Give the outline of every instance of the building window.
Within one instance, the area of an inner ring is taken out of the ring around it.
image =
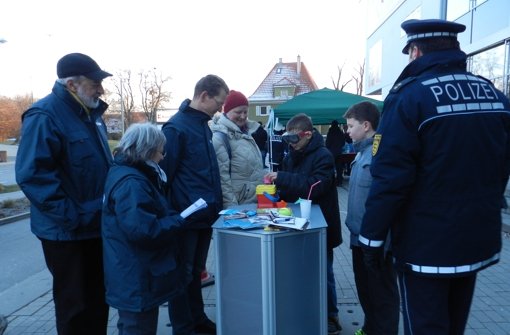
[[[281,68],[277,68],[276,70],[276,74],[281,74]]]
[[[378,40],[369,50],[369,57],[368,55],[369,60],[368,65],[367,77],[368,89],[372,89],[381,84],[382,57],[382,40]]]
[[[507,50],[507,44],[502,44],[500,45],[470,56],[468,61],[469,63],[469,70],[473,73],[481,76],[492,81],[496,88],[508,94],[508,88],[505,87],[505,75],[508,76],[507,71],[508,67],[505,63],[505,54]]]
[[[475,8],[488,0],[447,0],[447,20],[453,21],[459,18]]]
[[[510,53],[510,40],[507,40],[505,44],[506,57],[505,72],[504,88],[505,88],[504,92],[509,99],[510,99],[510,59],[509,61]]]
[[[271,106],[256,106],[256,116],[268,116],[271,110]]]

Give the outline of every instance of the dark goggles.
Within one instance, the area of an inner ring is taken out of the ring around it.
[[[307,132],[308,131],[302,131],[298,133],[286,133],[282,135],[282,140],[287,143],[290,144],[295,144],[299,142],[301,138],[305,136]]]

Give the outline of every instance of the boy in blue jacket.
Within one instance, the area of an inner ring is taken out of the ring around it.
[[[354,335],[375,334],[398,334],[399,314],[399,298],[396,280],[396,274],[393,268],[391,255],[388,251],[385,256],[380,273],[373,273],[370,268],[365,265],[363,257],[363,250],[360,246],[358,239],[363,216],[365,212],[365,204],[372,181],[370,170],[372,155],[373,138],[380,119],[380,114],[376,106],[372,102],[364,101],[350,107],[344,116],[347,122],[347,132],[352,139],[354,148],[357,154],[351,166],[346,224],[351,233],[350,244],[354,276],[359,299],[365,315],[363,327],[357,331]]]

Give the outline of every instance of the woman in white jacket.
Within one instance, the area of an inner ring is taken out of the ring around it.
[[[258,122],[248,120],[248,100],[241,92],[231,90],[225,101],[222,114],[214,118],[211,124],[211,128],[213,132],[213,143],[216,153],[220,172],[223,197],[223,204],[224,208],[234,205],[256,202],[256,185],[262,184],[264,172],[263,166],[260,158],[261,154],[259,149],[255,141],[252,136],[259,126]]]

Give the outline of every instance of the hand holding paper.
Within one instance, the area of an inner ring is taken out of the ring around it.
[[[201,198],[200,198],[182,212],[180,214],[182,218],[185,218],[197,211],[199,210],[207,207],[207,203]]]

